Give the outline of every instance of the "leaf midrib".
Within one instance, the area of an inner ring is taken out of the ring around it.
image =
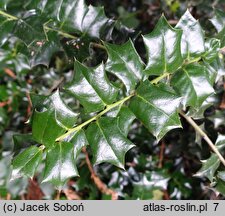
[[[167,116],[169,119],[172,119],[173,123],[177,124],[175,119],[174,119],[161,109],[157,107],[153,104],[147,100],[143,97],[137,94],[137,98],[138,97],[145,102],[151,106],[156,109],[160,112]]]

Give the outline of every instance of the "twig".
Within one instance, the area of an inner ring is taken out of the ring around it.
[[[184,117],[192,126],[196,131],[198,133],[202,136],[202,137],[207,143],[214,152],[218,157],[225,167],[225,160],[216,147],[212,142],[204,131],[194,122],[192,118],[188,116],[182,111],[180,111],[180,115]]]
[[[113,190],[108,188],[101,180],[97,175],[94,170],[90,161],[88,154],[85,147],[84,149],[83,147],[83,152],[85,155],[87,165],[89,170],[91,174],[91,178],[92,178],[96,186],[99,190],[102,193],[107,195],[111,195],[112,199],[112,200],[116,200],[118,198],[118,194],[114,191]]]
[[[56,139],[56,143],[58,141],[64,140],[67,137],[72,133],[76,131],[78,131],[93,121],[97,120],[100,117],[109,111],[118,106],[123,104],[132,97],[135,95],[133,94],[130,95],[110,105],[106,106],[106,109],[105,109],[99,113],[95,116],[91,118],[83,123],[71,129],[70,129],[64,134]]]
[[[76,131],[78,131],[90,123],[96,120],[114,108],[122,105],[136,94],[134,93],[132,93],[132,94],[110,105],[106,106],[106,108],[95,116],[91,118],[79,125],[75,127],[68,130],[67,132],[56,139],[56,142],[61,141],[68,137],[70,134]],[[170,73],[165,73],[160,76],[150,81],[151,84],[156,84],[161,80],[170,75],[168,74]]]
[[[10,98],[9,100],[2,102],[0,102],[0,107],[3,107],[10,104],[11,102]]]
[[[0,11],[0,15],[1,15],[9,19],[10,20],[18,20],[18,18],[5,12],[1,10]]]
[[[222,100],[219,106],[219,108],[224,109],[225,109],[225,93],[224,91],[222,98]],[[225,83],[224,81],[223,88],[225,92]]]
[[[170,197],[167,190],[162,191],[164,192],[164,196],[163,194],[164,200],[170,200]]]
[[[4,71],[6,74],[14,79],[16,79],[16,75],[12,70],[8,68],[4,68]]]
[[[44,194],[39,185],[37,181],[37,179],[36,181],[33,177],[32,179],[29,179],[29,183],[26,196],[26,200],[42,200],[44,196]]]
[[[91,46],[95,48],[97,48],[101,49],[106,50],[106,47],[104,45],[92,42],[91,41],[90,46]]]
[[[46,25],[43,26],[45,32],[49,31],[53,31],[58,33],[58,34],[63,36],[67,38],[73,39],[77,39],[77,37],[68,33],[61,31],[62,30],[52,28]]]
[[[160,147],[159,159],[158,168],[162,168],[162,167],[164,156],[165,144],[163,140]]]
[[[167,73],[163,73],[161,76],[157,77],[151,81],[151,84],[156,84],[164,78],[169,76],[170,74],[166,72]]]
[[[11,194],[9,193],[7,193],[6,200],[11,200]]]
[[[26,92],[26,96],[28,100],[27,113],[26,119],[27,118],[28,120],[31,114],[32,104],[32,102],[30,97],[30,93],[28,92]]]
[[[81,200],[81,198],[74,190],[70,189],[64,189],[63,192],[68,200]]]

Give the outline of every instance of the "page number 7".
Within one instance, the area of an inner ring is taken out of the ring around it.
[[[212,203],[216,206],[214,206],[214,211],[216,211],[219,204],[220,203]]]

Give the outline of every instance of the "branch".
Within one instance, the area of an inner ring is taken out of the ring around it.
[[[8,68],[4,68],[4,72],[9,76],[14,79],[16,79],[16,75],[12,70]]]
[[[165,143],[162,139],[162,142],[160,148],[159,159],[158,168],[162,168],[164,156],[165,147]]]
[[[118,106],[123,104],[124,103],[132,97],[135,95],[133,94],[130,95],[110,105],[106,106],[106,109],[102,111],[98,114],[90,119],[79,125],[74,128],[68,130],[67,133],[64,134],[56,139],[56,143],[58,141],[64,140],[67,137],[72,133],[76,131],[78,131],[93,121],[97,120],[100,117],[109,111]]]
[[[4,16],[5,17],[10,20],[17,20],[20,19],[16,17],[5,12],[1,10],[0,11],[0,15]]]
[[[188,122],[196,131],[198,133],[202,136],[202,137],[207,143],[213,151],[218,157],[225,167],[225,160],[216,147],[212,142],[205,132],[194,122],[192,118],[188,116],[182,111],[180,111],[180,115],[184,117]]]
[[[123,105],[123,104],[135,95],[135,93],[132,93],[132,94],[110,105],[106,106],[106,108],[95,116],[91,118],[83,123],[71,129],[70,129],[64,134],[56,139],[56,142],[62,141],[63,140],[69,136],[70,134],[80,130],[87,125],[101,117],[103,115],[111,110],[116,107],[119,106]],[[157,77],[151,81],[150,80],[151,84],[156,84],[161,80],[168,76],[169,74],[170,73],[165,73],[158,77]]]
[[[9,99],[6,101],[0,102],[0,107],[3,107],[10,104],[11,102],[11,100]]]
[[[89,170],[91,174],[91,178],[92,178],[96,186],[99,190],[102,193],[107,195],[111,195],[112,199],[113,200],[117,200],[118,196],[118,194],[114,191],[113,190],[108,188],[101,180],[97,175],[94,170],[90,161],[88,154],[85,147],[84,149],[83,147],[83,152],[85,155],[86,162]]]

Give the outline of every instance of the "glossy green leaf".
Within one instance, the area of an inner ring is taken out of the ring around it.
[[[211,62],[210,63],[206,62],[204,62],[204,64],[206,68],[206,76],[207,76],[209,81],[210,81],[211,86],[212,85],[219,80],[220,80],[221,77],[225,76],[225,71],[223,63],[223,59],[222,55],[217,55],[215,59]]]
[[[36,144],[37,143],[33,140],[32,135],[33,134],[17,134],[13,136],[14,150],[17,154],[17,152],[23,150],[21,149],[25,149],[31,146]],[[15,154],[14,155],[15,157]]]
[[[216,154],[212,154],[209,159],[205,160],[202,161],[203,164],[201,169],[195,174],[195,176],[200,177],[206,177],[212,182],[213,182],[215,174],[216,171],[220,164],[220,162],[217,155]]]
[[[217,72],[216,83],[220,78],[225,76],[224,60],[224,57],[221,55],[219,55],[211,64],[212,68],[213,66]]]
[[[2,19],[0,15],[0,31],[1,29],[0,38],[0,45],[3,45],[9,38],[12,34],[15,38],[16,37],[26,45],[26,49],[24,48],[19,51],[27,55],[28,55],[31,67],[41,64],[48,66],[50,62],[51,58],[55,52],[60,50],[61,47],[59,41],[58,34],[54,32],[47,33],[47,32],[43,30],[45,26],[43,26],[46,21],[46,17],[41,16],[33,10],[30,11],[26,11],[26,15],[12,19],[6,18]],[[50,35],[55,35],[53,36]]]
[[[73,144],[74,146],[74,159],[76,160],[83,147],[87,146],[88,144],[88,143],[84,130],[80,130],[78,131],[77,131],[72,134],[71,135],[66,141],[67,141]]]
[[[55,116],[54,111],[48,110],[47,111],[41,112],[35,111],[33,112],[32,121],[32,133],[33,139],[39,143],[44,145],[48,148],[51,148],[55,142],[56,139],[61,135],[66,132],[66,129],[58,124],[55,118]]]
[[[218,179],[216,184],[216,188],[215,186],[217,192],[218,192],[223,195],[225,195],[225,181],[221,180],[222,179]]]
[[[205,49],[204,42],[204,36],[203,31],[199,23],[191,14],[188,10],[184,14],[179,21],[176,26],[176,28],[182,29],[183,31],[181,43],[181,50],[183,58],[187,58],[189,59],[192,57],[197,57],[204,53]]]
[[[175,29],[169,25],[165,17],[163,15],[159,20],[155,28],[150,34],[143,36],[144,43],[147,51],[147,61],[148,59],[147,65],[145,71],[148,75],[160,75],[167,72],[173,72],[182,65],[183,59],[181,53],[181,44],[182,30],[178,29]]]
[[[214,114],[207,118],[210,120],[214,123],[214,128],[217,129],[221,126],[223,126],[225,121],[225,117],[224,113],[219,110],[216,110]]]
[[[215,13],[214,17],[211,19],[210,20],[217,30],[218,32],[222,31],[225,26],[225,12],[221,10],[215,9],[214,13]]]
[[[206,40],[205,44],[206,50],[206,52],[203,57],[204,60],[210,63],[214,61],[217,57],[219,53],[220,47],[220,42],[219,40],[214,38],[209,38],[211,39]]]
[[[0,17],[0,47],[7,41],[12,34],[13,28],[15,24],[15,21],[5,19]]]
[[[127,136],[130,128],[135,118],[136,118],[132,111],[126,106],[120,106],[113,109],[106,114],[106,116],[110,117],[117,118],[118,124],[118,126],[122,133],[126,136]]]
[[[10,1],[8,0],[1,0],[0,4],[0,8],[5,9],[6,9],[7,5],[7,3]]]
[[[94,68],[88,68],[77,61],[76,61],[74,65],[75,73],[74,77],[72,81],[66,88],[69,92],[77,98],[86,110],[88,112],[100,111],[101,110],[107,105],[111,104],[116,100],[118,91],[109,81],[107,77],[105,72],[104,65],[102,64]]]
[[[103,7],[99,7],[87,6],[84,0],[56,0],[58,1],[46,0],[48,1],[40,2],[39,6],[43,13],[58,21],[63,24],[59,27],[67,32],[70,31],[80,31],[83,35],[87,34],[93,37],[99,38],[107,27],[112,24],[112,20],[108,19],[105,15]]]
[[[171,83],[174,88],[183,98],[182,102],[184,106],[191,106],[195,108],[199,108],[208,96],[215,92],[214,91],[214,90],[208,79],[206,75],[206,69],[203,65],[195,64],[190,64],[177,71],[172,78]]]
[[[152,85],[149,81],[145,81],[145,82],[141,84],[137,90],[136,96],[131,100],[130,107],[131,110],[135,115],[149,130],[155,137],[159,140],[169,131],[175,128],[180,128],[181,125],[177,111],[179,105],[181,100],[173,90],[169,88],[164,84],[156,86]]]
[[[53,55],[62,50],[62,48],[58,37],[55,32],[52,32],[48,34],[48,41],[43,41],[45,42],[40,41],[33,44],[29,48],[31,53],[30,62],[31,68],[40,64],[44,65],[48,67],[50,62]]]
[[[222,31],[219,32],[217,36],[217,37],[220,41],[221,47],[224,47],[225,45],[225,25],[223,29],[222,30]]]
[[[50,182],[54,185],[60,189],[65,183],[68,178],[75,176],[79,176],[76,166],[74,158],[74,146],[72,143],[66,142],[62,142],[60,143],[56,143],[53,148],[49,149],[47,153],[45,167],[43,178],[42,182]]]
[[[225,146],[225,135],[222,135],[220,134],[217,139],[215,144],[218,150],[220,150],[224,148]]]
[[[93,123],[88,127],[87,132],[86,131],[88,141],[92,149],[93,155],[93,163],[96,165],[105,162],[111,163],[116,166],[120,168],[124,169],[124,167],[125,155],[127,151],[134,147],[134,145],[125,137],[121,131],[118,126],[117,118],[103,117]]]
[[[129,108],[124,106],[123,108],[122,106],[117,116],[118,122],[118,126],[123,134],[126,136],[127,136],[131,125],[135,118],[135,116],[131,111]]]
[[[212,153],[209,159],[205,160],[202,161],[203,164],[201,168],[195,175],[195,176],[202,177],[207,177],[212,183],[215,177],[215,173],[217,170],[220,164],[220,161],[218,157],[215,153]],[[225,146],[225,136],[223,135],[219,135],[216,141],[215,145],[219,151],[223,149]]]
[[[35,109],[32,116],[32,133],[34,140],[48,147],[52,147],[57,137],[63,134],[68,128],[72,128],[75,124],[77,119],[77,114],[68,108],[62,100],[59,95],[59,91],[58,91],[49,96],[41,96],[37,97],[33,96],[32,99],[33,105]]]
[[[144,78],[143,67],[144,69],[144,64],[141,59],[136,50],[132,41],[130,40],[125,43],[126,44],[119,45],[104,43],[105,47],[106,47],[108,55],[108,59],[106,63],[106,70],[115,75],[124,83],[128,92],[135,89],[136,86],[138,82]]]
[[[219,173],[218,171],[217,177],[224,181],[225,181],[225,171],[220,171]]]
[[[203,119],[204,117],[204,112],[205,112],[207,108],[211,107],[213,105],[212,101],[208,100],[211,97],[208,97],[202,104],[198,109],[191,107],[189,109],[187,114],[189,115],[187,116],[190,116],[195,119]]]
[[[42,150],[39,148],[35,146],[31,146],[15,157],[13,161],[13,166],[12,177],[10,178],[14,179],[20,177],[24,175],[29,177],[31,178],[33,177],[38,166],[42,158]]]
[[[211,20],[212,23],[215,27],[218,33],[217,38],[220,39],[221,43],[221,47],[224,47],[225,45],[225,12],[221,10],[216,9],[215,11],[215,15],[214,16]]]

